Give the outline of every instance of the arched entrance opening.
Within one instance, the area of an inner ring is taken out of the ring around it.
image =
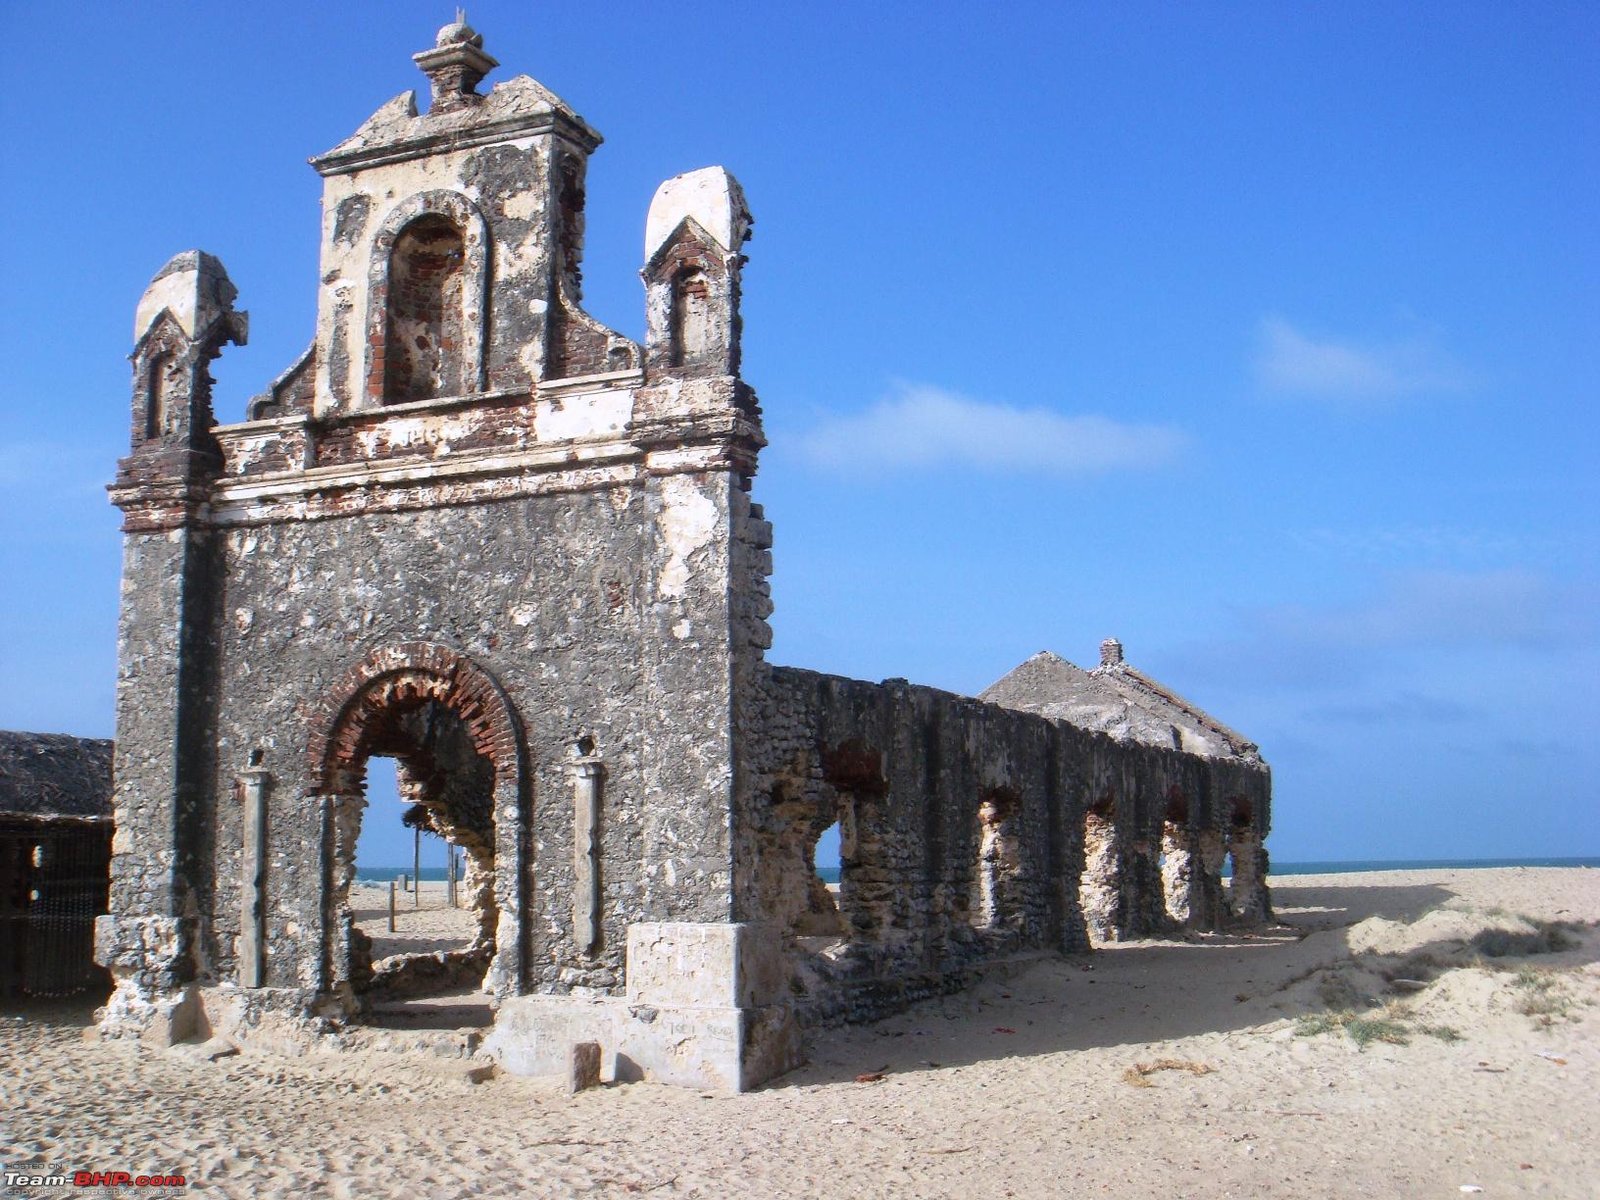
[[[320,708],[310,749],[327,814],[325,901],[324,989],[349,1013],[377,1003],[484,990],[505,994],[521,990],[523,953],[520,890],[525,769],[515,717],[499,685],[472,663],[444,647],[414,644],[377,652],[353,670]],[[392,812],[367,813],[369,766],[392,758],[399,807],[407,824],[459,851],[464,872],[455,897],[463,916],[458,943],[449,947],[384,946],[400,952],[374,955],[373,920],[353,902],[362,820],[392,820]]]
[[[405,999],[480,985],[494,951],[498,915],[493,892],[494,866],[493,765],[476,750],[462,718],[436,699],[420,698],[417,703],[396,702],[379,710],[360,743],[359,786],[340,795],[335,855],[336,885],[332,898],[346,944],[347,978],[354,992],[382,999]],[[409,912],[399,914],[411,936],[384,946],[374,915],[363,914],[355,905],[356,848],[363,820],[394,820],[396,813],[369,809],[367,780],[369,765],[377,759],[392,759],[403,824],[462,852],[465,875],[455,897],[465,920],[438,913],[448,892],[440,880],[438,897],[428,896],[428,920],[420,917],[421,901],[433,882],[413,878]]]
[[[493,767],[472,749],[461,720],[434,700],[411,713],[395,717],[387,737],[376,742],[367,760],[354,859],[355,882],[343,901],[350,907],[353,979],[366,981],[357,988],[378,999],[401,999],[479,985],[493,953],[498,915],[494,899]],[[364,849],[374,832],[398,832],[408,870],[405,886],[396,891],[392,922],[387,890],[368,885]],[[411,844],[422,848],[413,859]]]

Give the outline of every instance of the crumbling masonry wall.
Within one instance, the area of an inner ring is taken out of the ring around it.
[[[202,990],[213,1004],[338,1021],[360,1016],[373,989],[412,990],[405,968],[378,979],[347,902],[361,822],[401,819],[366,804],[367,761],[395,757],[407,804],[468,852],[477,937],[426,984],[484,988],[498,997],[623,997],[631,932],[641,925],[727,926],[732,912],[733,713],[766,643],[765,561],[745,543],[771,537],[747,495],[762,437],[756,397],[738,378],[737,278],[750,219],[737,184],[718,167],[668,181],[650,211],[646,296],[664,292],[672,337],[696,352],[636,344],[580,310],[584,163],[601,138],[558,97],[525,76],[478,95],[474,85],[493,64],[470,27],[454,22],[418,60],[434,87],[426,114],[407,92],[314,164],[325,180],[318,322],[312,346],[251,404],[246,422],[217,425],[207,364],[249,330],[221,262],[199,251],[177,255],[152,281],[136,312],[130,445],[111,490],[125,517],[111,912],[97,926],[97,952],[118,983],[102,1024],[109,1033],[181,1032]],[[698,286],[688,308],[671,273],[692,257]]]
[[[337,1034],[381,997],[478,987],[496,1003],[485,1051],[520,1074],[558,1070],[573,1043],[601,1042],[609,1075],[739,1090],[796,1065],[803,1025],[865,1019],[965,983],[985,964],[1117,938],[1266,917],[1266,769],[1094,733],[1060,720],[902,683],[871,684],[767,665],[773,532],[750,492],[764,438],[756,395],[739,376],[741,271],[752,220],[738,183],[721,167],[692,171],[661,184],[644,221],[644,344],[605,328],[580,308],[585,166],[601,138],[563,100],[525,76],[476,92],[494,61],[462,20],[414,58],[431,81],[429,110],[399,95],[314,165],[325,180],[318,313],[313,344],[251,403],[244,423],[216,424],[208,364],[249,330],[221,262],[196,250],[176,256],[152,281],[136,311],[130,443],[110,492],[124,515],[111,906],[96,928],[96,952],[117,983],[100,1025],[107,1034],[183,1038],[220,1023],[234,1037]],[[476,936],[447,959],[375,966],[349,907],[361,823],[401,818],[366,803],[371,757],[392,757],[411,814],[467,851]],[[812,871],[817,837],[837,821],[845,858],[837,902]]]
[[[1270,817],[1265,773],[1172,750],[1125,742],[1054,720],[899,681],[875,684],[777,666],[769,670],[762,699],[766,730],[744,781],[736,843],[760,867],[742,897],[745,919],[769,923],[785,942],[797,1008],[807,1024],[871,1019],[922,998],[964,986],[982,965],[1040,951],[1088,951],[1091,916],[1104,922],[1101,936],[1127,938],[1188,928],[1217,929],[1234,918],[1213,903],[1192,900],[1181,917],[1170,914],[1158,856],[1164,835],[1183,847],[1226,837],[1259,842]],[[836,934],[820,938],[812,859],[818,836],[837,820],[844,836]],[[1088,914],[1082,890],[1097,856],[1114,867],[1114,892],[1104,913]],[[1188,868],[1189,896],[1220,892],[1219,861],[1207,870],[1195,855]],[[1173,797],[1185,798],[1182,825],[1168,830]],[[1252,816],[1248,829],[1230,823],[1247,806]],[[1265,913],[1265,893],[1253,896],[1256,917]]]

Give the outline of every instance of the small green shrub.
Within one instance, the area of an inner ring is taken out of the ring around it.
[[[1363,1049],[1374,1041],[1402,1046],[1409,1044],[1410,1028],[1397,1018],[1392,1007],[1386,1016],[1368,1017],[1349,1011],[1310,1015],[1300,1018],[1295,1029],[1296,1036],[1308,1037],[1343,1030]],[[1453,1029],[1442,1027],[1426,1027],[1423,1031],[1447,1041],[1460,1038]]]
[[[1301,1037],[1310,1037],[1336,1031],[1342,1027],[1342,1023],[1334,1015],[1326,1014],[1319,1014],[1299,1018],[1294,1035]]]
[[[1375,1041],[1397,1045],[1409,1045],[1408,1028],[1397,1021],[1381,1018],[1354,1017],[1345,1023],[1346,1032],[1363,1048]]]

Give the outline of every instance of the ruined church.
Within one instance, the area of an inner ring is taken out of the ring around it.
[[[525,75],[479,90],[497,62],[460,20],[414,59],[430,83],[425,109],[409,91],[386,103],[347,140],[311,161],[324,182],[316,329],[310,346],[230,425],[214,421],[207,364],[249,330],[223,265],[198,250],[177,255],[155,277],[136,308],[130,447],[110,491],[125,516],[110,911],[96,926],[96,953],[116,982],[99,1022],[103,1035],[330,1046],[361,1028],[377,997],[469,989],[493,1008],[477,1050],[513,1073],[558,1072],[576,1044],[599,1045],[606,1076],[740,1091],[797,1065],[808,1028],[875,1017],[969,983],[988,963],[1266,917],[1270,777],[1257,748],[1128,665],[1112,641],[1093,671],[1041,654],[975,700],[903,682],[867,683],[767,663],[773,531],[751,493],[764,440],[760,403],[740,373],[740,291],[751,218],[739,183],[720,166],[695,170],[660,185],[643,220],[644,342],[604,327],[580,307],[586,163],[602,139],[565,101]],[[414,818],[462,851],[473,937],[452,952],[376,959],[349,902],[371,759],[392,758]],[[842,846],[836,893],[813,870],[818,838],[837,824]]]

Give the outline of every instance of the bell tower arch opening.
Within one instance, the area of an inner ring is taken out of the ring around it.
[[[390,254],[388,300],[383,356],[383,401],[388,404],[430,399],[463,393],[463,302],[465,247],[463,232],[446,217],[436,213],[422,216],[404,228],[395,239]]]
[[[486,219],[472,200],[453,190],[430,190],[410,196],[389,210],[371,241],[366,292],[366,405],[373,407],[466,396],[481,392],[484,386],[484,325],[488,304],[490,235]]]

